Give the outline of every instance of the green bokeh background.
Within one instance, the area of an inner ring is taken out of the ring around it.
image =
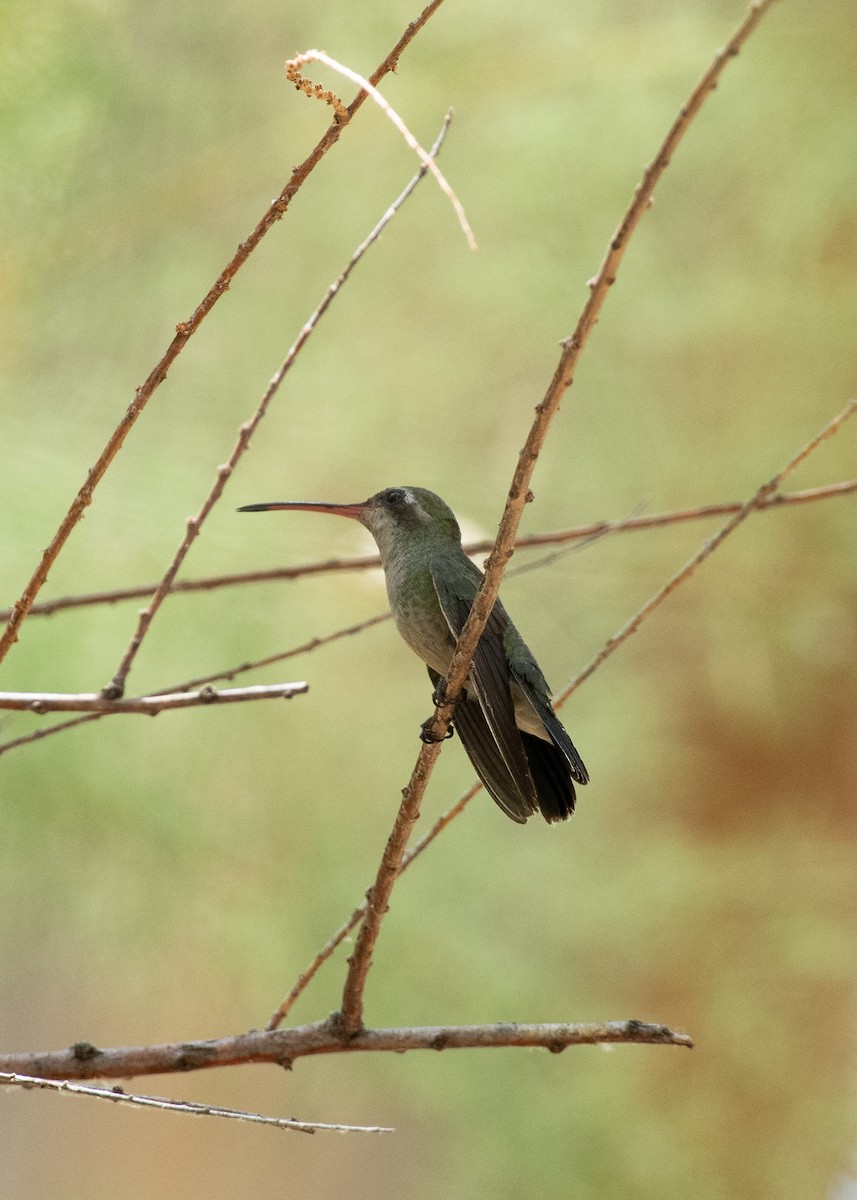
[[[636,1047],[344,1057],[135,1082],[136,1089],[309,1119],[395,1125],[389,1138],[280,1135],[270,1130],[133,1112],[34,1092],[3,1094],[0,1189],[18,1200],[269,1197],[728,1198],[848,1197],[854,1158],[857,719],[856,500],[847,498],[762,515],[748,522],[575,697],[565,716],[593,777],[569,826],[516,828],[482,795],[397,887],[366,992],[370,1024],[649,1018],[693,1033],[696,1050]],[[427,485],[445,495],[472,534],[494,531],[519,447],[619,215],[680,104],[742,14],[735,0],[516,4],[446,1],[383,88],[426,145],[450,104],[457,110],[442,165],[465,205],[481,248],[469,253],[444,198],[427,182],[359,268],[290,376],[187,562],[185,578],[368,550],[362,530],[315,516],[235,517],[236,505],[271,498],[357,499],[394,482]],[[387,624],[253,677],[253,683],[308,677],[311,693],[294,701],[99,722],[0,757],[0,1045],[21,1050],[203,1038],[258,1026],[369,884],[430,705],[425,674]],[[0,274],[2,598],[12,603],[112,428],[172,335],[324,129],[329,114],[285,85],[282,60],[313,45],[368,73],[417,11],[406,3],[146,3],[5,0],[0,17]],[[775,5],[690,131],[639,230],[537,468],[523,531],[748,496],[854,394],[857,315],[857,21],[851,0]],[[157,580],[271,375],[327,284],[413,171],[413,159],[381,114],[367,104],[188,346],[140,419],[51,575],[45,597]],[[131,679],[138,692],[273,653],[383,609],[381,578],[351,574],[172,599],[158,615]],[[504,584],[504,597],[555,686],[562,686],[714,527],[700,524],[607,539]],[[134,628],[136,604],[29,620],[0,674],[5,690],[95,690],[109,679]],[[857,475],[857,424],[820,450],[791,480],[799,488]],[[456,741],[443,753],[423,809],[426,827],[473,779]],[[342,952],[298,1003],[295,1021],[315,1020],[338,1006]],[[36,719],[5,713],[2,741],[28,732]]]

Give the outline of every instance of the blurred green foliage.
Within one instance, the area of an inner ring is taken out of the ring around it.
[[[593,777],[569,826],[514,828],[483,795],[397,888],[369,981],[366,1017],[372,1024],[642,1018],[691,1031],[694,1052],[645,1047],[344,1058],[134,1085],[288,1116],[396,1125],[388,1139],[300,1139],[17,1094],[4,1096],[3,1192],[20,1200],[257,1195],[460,1197],[784,1198],[832,1195],[853,1164],[857,619],[853,497],[755,517],[578,693],[566,717]],[[445,4],[404,56],[383,90],[426,144],[452,104],[457,112],[442,162],[473,223],[481,250],[469,255],[445,200],[426,182],[352,279],[290,377],[187,564],[189,577],[366,550],[361,532],[318,517],[235,517],[237,504],[277,498],[359,499],[392,482],[436,488],[475,532],[494,530],[519,446],[621,211],[683,99],[742,14],[733,1]],[[212,1036],[260,1024],[371,880],[430,702],[425,674],[387,624],[256,676],[256,681],[309,678],[311,693],[292,702],[98,722],[1,757],[0,1043],[7,1049],[45,1049],[85,1038],[105,1045]],[[323,129],[329,113],[285,86],[281,61],[314,44],[368,73],[417,11],[406,4],[131,4],[105,0],[4,0],[0,46],[0,322],[4,603],[12,603],[136,386]],[[857,22],[851,2],[797,0],[773,8],[691,130],[646,215],[537,468],[527,530],[750,495],[853,394],[857,287]],[[211,314],[148,406],[52,574],[45,596],[156,580],[273,371],[327,284],[412,172],[414,162],[382,116],[367,105]],[[381,580],[352,574],[172,599],[158,616],[131,680],[139,692],[289,647],[384,608]],[[710,532],[687,526],[608,539],[504,585],[506,602],[558,688]],[[134,604],[29,620],[2,670],[4,689],[95,690],[109,678],[134,627]],[[793,478],[802,487],[855,475],[857,428],[846,428]],[[470,766],[454,741],[442,756],[424,810],[425,825],[471,782]],[[314,1020],[337,1006],[344,963],[338,956],[301,1000],[294,1019]],[[5,714],[2,739],[26,733],[34,719]]]

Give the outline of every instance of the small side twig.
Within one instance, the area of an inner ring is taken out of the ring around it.
[[[311,1134],[322,1132],[390,1133],[395,1131],[388,1127],[347,1125],[300,1121],[294,1118],[280,1118],[217,1106],[128,1093],[119,1088],[108,1089],[72,1083],[67,1080],[49,1079],[0,1071],[0,1086],[17,1086],[27,1089],[47,1089],[68,1094],[85,1096],[133,1106],[196,1116],[210,1116],[231,1119],[293,1131]]]
[[[336,144],[347,123],[335,118],[306,160],[294,169],[288,182],[246,239],[239,243],[237,250],[189,318],[176,326],[176,334],[135,395],[73,500],[20,597],[12,609],[0,639],[0,663],[18,638],[20,629],[59,554],[93,498],[93,494],[155,390],[163,383],[172,364],[220,298],[228,289],[234,277],[271,227],[282,218],[302,184],[328,151]],[[395,71],[402,53],[444,1],[430,0],[416,19],[410,22],[396,44],[371,75],[370,82],[375,86],[391,71]],[[367,93],[362,89],[348,107],[349,122],[365,101]]]
[[[70,694],[58,693],[26,693],[0,692],[0,710],[30,711],[40,715],[50,712],[74,712],[106,714],[136,714],[155,715],[164,710],[269,699],[288,699],[308,691],[307,682],[292,683],[217,690],[208,686],[200,690],[152,695],[110,701],[99,693]]]
[[[314,61],[323,63],[362,88],[380,108],[400,133],[408,146],[419,158],[424,167],[431,172],[444,194],[450,200],[471,250],[477,250],[476,241],[461,203],[434,160],[434,152],[425,152],[398,114],[370,81],[352,69],[342,64],[323,51],[314,49],[288,60],[285,65],[287,76],[300,90],[306,90],[307,81],[300,72],[301,66]],[[319,98],[325,99],[336,107],[336,96],[320,88],[309,84],[310,91]]]

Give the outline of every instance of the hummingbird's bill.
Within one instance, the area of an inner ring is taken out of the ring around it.
[[[339,504],[319,502],[265,502],[242,506],[237,509],[238,512],[256,512],[278,510],[302,510],[328,513],[361,520],[366,508],[366,504]]]

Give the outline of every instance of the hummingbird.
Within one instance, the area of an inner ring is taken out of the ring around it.
[[[589,777],[581,757],[552,708],[549,687],[536,660],[498,598],[479,641],[465,687],[454,709],[454,726],[482,783],[505,814],[520,825],[538,811],[549,824],[565,820],[575,808],[575,784],[586,784]],[[357,520],[373,535],[380,553],[392,615],[401,637],[426,665],[438,700],[459,637],[484,575],[462,549],[460,528],[453,512],[439,496],[423,487],[388,487],[360,503],[281,502],[255,503],[238,508],[240,512],[291,510],[328,513]]]

